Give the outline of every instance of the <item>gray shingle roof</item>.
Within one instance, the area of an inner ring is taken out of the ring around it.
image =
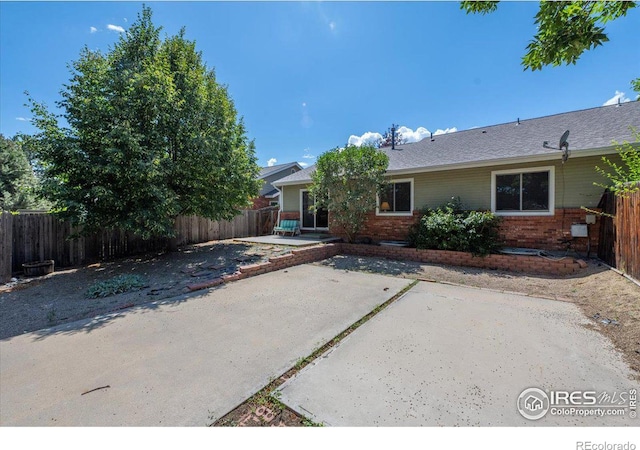
[[[464,165],[485,165],[492,162],[503,164],[526,157],[559,158],[561,153],[557,150],[543,147],[543,142],[548,140],[549,146],[558,147],[560,137],[567,130],[571,131],[568,140],[570,150],[574,156],[585,150],[610,148],[613,141],[622,142],[635,142],[630,126],[640,129],[640,100],[615,105],[575,111],[515,122],[476,128],[427,138],[419,142],[397,146],[395,150],[388,148],[383,149],[389,157],[388,173],[394,172],[452,167]],[[277,185],[310,181],[313,166],[278,180]]]
[[[292,162],[288,163],[272,166],[262,167],[258,178],[261,179],[265,178],[273,174],[288,168],[296,167],[300,167],[297,162]]]
[[[276,186],[279,186],[283,182],[287,184],[292,184],[298,181],[303,182],[310,181],[311,175],[315,170],[315,164],[288,176],[280,179],[272,183]]]

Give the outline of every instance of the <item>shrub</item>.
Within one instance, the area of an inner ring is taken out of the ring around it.
[[[133,290],[137,290],[146,286],[146,283],[143,278],[137,275],[120,275],[111,279],[96,283],[89,287],[85,294],[86,298],[97,298],[110,296]]]
[[[423,215],[419,221],[410,231],[409,240],[412,246],[421,249],[433,249],[469,252],[475,255],[486,255],[498,250],[500,246],[498,234],[499,218],[490,212],[476,211],[465,211],[459,198],[455,198],[449,202],[435,209],[425,209]]]

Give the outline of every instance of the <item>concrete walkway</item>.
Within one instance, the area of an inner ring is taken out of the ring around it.
[[[536,387],[549,390],[590,390],[614,392],[628,391],[639,386],[630,380],[631,372],[620,356],[602,335],[583,326],[588,322],[574,304],[433,283],[421,282],[402,297],[354,332],[341,343],[281,387],[282,401],[297,411],[327,425],[343,426],[443,426],[496,425],[500,426],[531,425],[640,425],[640,420],[627,417],[598,417],[554,416],[548,414],[537,422],[522,418],[516,407],[518,397],[525,388]]]
[[[309,264],[250,278],[199,295],[136,307],[119,314],[64,325],[0,341],[0,425],[143,426],[204,426],[225,414],[293,365],[297,359],[308,354],[406,286],[409,281],[389,277],[341,271]]]

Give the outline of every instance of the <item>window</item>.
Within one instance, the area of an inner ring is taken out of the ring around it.
[[[396,180],[389,183],[384,191],[379,196],[378,209],[377,214],[404,215],[411,215],[413,210],[413,179],[409,180]]]
[[[497,214],[508,215],[553,215],[554,209],[554,167],[536,168],[492,172],[492,211]]]
[[[279,202],[277,201],[270,201],[269,204],[269,206],[279,206]]]

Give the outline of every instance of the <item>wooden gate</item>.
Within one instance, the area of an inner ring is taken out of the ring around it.
[[[615,195],[607,191],[601,199],[599,206],[606,215],[602,217],[598,257],[610,265],[617,268],[635,279],[640,281],[640,190],[622,195]]]

